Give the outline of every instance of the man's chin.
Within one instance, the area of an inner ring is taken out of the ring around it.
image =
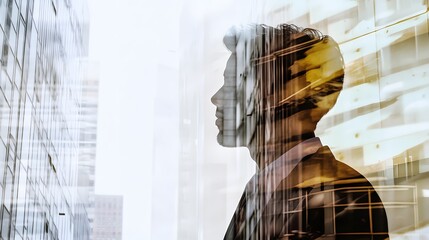
[[[217,142],[221,145],[223,146],[223,135],[220,131],[217,136]]]
[[[236,147],[235,137],[234,139],[226,139],[222,133],[220,131],[217,136],[217,141],[221,146],[226,147]]]

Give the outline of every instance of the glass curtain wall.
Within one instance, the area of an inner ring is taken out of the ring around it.
[[[87,43],[86,9],[84,1],[32,0],[1,0],[0,5],[0,53],[1,57],[0,96],[0,186],[1,192],[0,205],[1,239],[89,239],[88,218],[83,205],[76,205],[78,196],[76,188],[79,129],[78,119],[81,95],[80,88],[83,66],[79,59],[87,54]]]

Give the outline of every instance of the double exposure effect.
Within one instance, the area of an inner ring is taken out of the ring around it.
[[[369,181],[356,170],[344,163],[337,161],[328,146],[324,146],[314,134],[318,122],[334,105],[342,88],[344,75],[343,59],[337,44],[332,38],[312,29],[302,29],[293,25],[283,24],[275,28],[263,25],[251,25],[231,28],[224,38],[225,45],[231,52],[224,74],[224,86],[211,98],[216,107],[216,124],[219,128],[218,143],[226,147],[247,147],[258,166],[257,172],[248,183],[240,200],[225,235],[224,240],[241,239],[385,239],[389,237],[386,215],[383,203]]]

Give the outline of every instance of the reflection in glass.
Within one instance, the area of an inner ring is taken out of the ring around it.
[[[211,98],[216,107],[216,124],[219,129],[218,142],[225,147],[247,147],[258,166],[258,171],[248,183],[229,226],[224,239],[383,239],[388,238],[387,220],[383,204],[370,182],[358,172],[346,164],[336,160],[329,147],[323,146],[319,139],[315,137],[314,131],[319,120],[333,107],[342,88],[344,73],[343,60],[337,44],[332,38],[312,29],[301,29],[293,25],[282,24],[275,28],[263,25],[254,25],[231,28],[224,38],[225,45],[231,52],[224,74],[224,86]]]

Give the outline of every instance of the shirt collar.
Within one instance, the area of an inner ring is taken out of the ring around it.
[[[273,162],[268,165],[266,169],[269,171],[272,171],[276,169],[280,169],[278,168],[283,165],[288,165],[290,170],[291,170],[298,164],[300,160],[309,155],[313,154],[318,151],[319,148],[323,146],[319,138],[318,137],[314,137],[306,140],[298,144],[285,153]]]

